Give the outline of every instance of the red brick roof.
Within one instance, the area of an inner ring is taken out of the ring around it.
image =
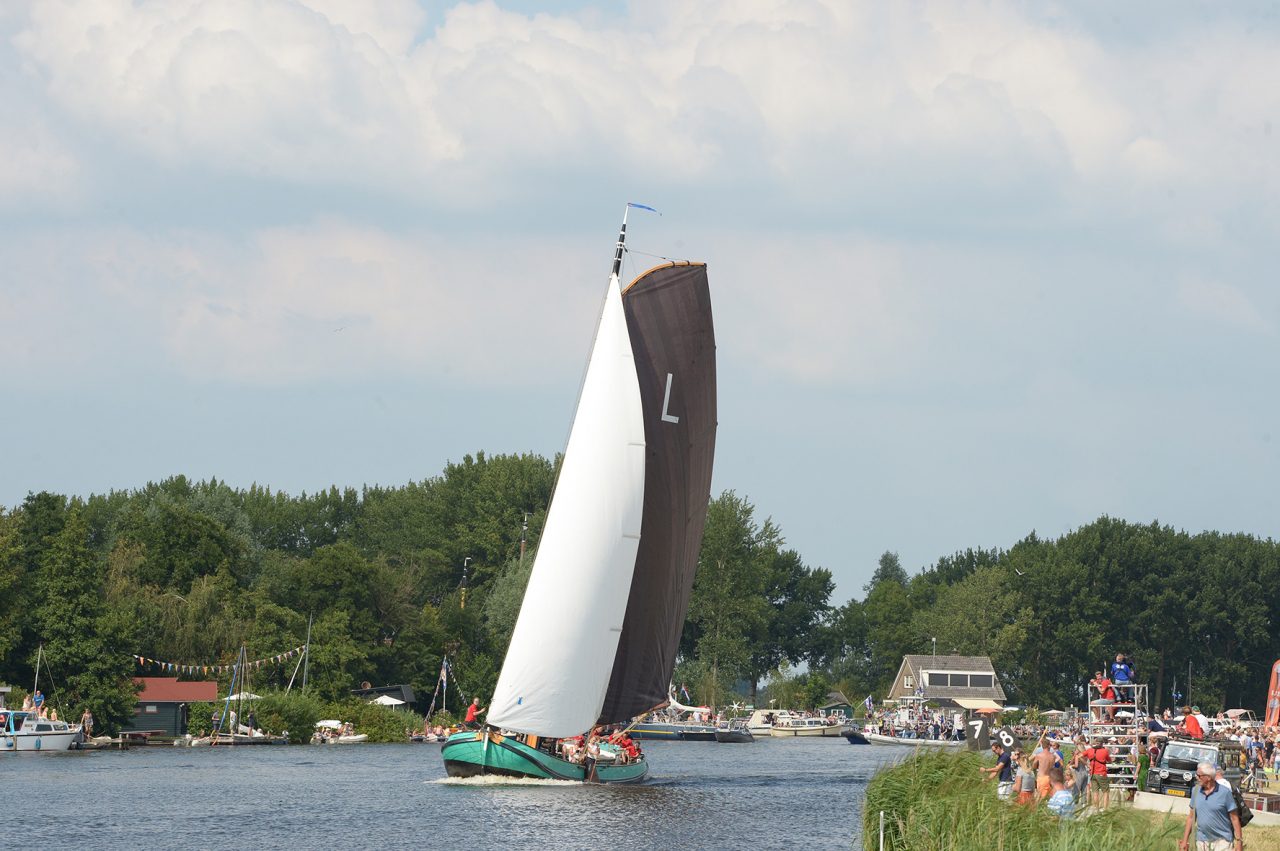
[[[217,697],[217,681],[189,681],[179,682],[177,678],[157,677],[135,678],[135,682],[142,686],[142,690],[138,695],[139,701],[169,702],[215,701]]]

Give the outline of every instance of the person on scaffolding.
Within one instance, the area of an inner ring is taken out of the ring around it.
[[[1134,703],[1136,712],[1136,699],[1133,663],[1122,653],[1117,653],[1115,661],[1109,665],[1110,678],[1117,693],[1118,702],[1129,703]]]

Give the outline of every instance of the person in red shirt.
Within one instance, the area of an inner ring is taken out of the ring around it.
[[[1183,708],[1183,715],[1182,728],[1186,735],[1196,739],[1204,739],[1204,730],[1189,705]]]
[[[478,718],[480,714],[486,712],[486,708],[479,707],[478,697],[474,697],[472,703],[468,708],[465,717],[465,724],[468,728],[475,729],[479,728]]]
[[[1107,712],[1107,721],[1114,721],[1116,693],[1110,680],[1099,670],[1090,684],[1098,690],[1099,697],[1092,701],[1098,708],[1095,714],[1095,719],[1100,721],[1102,712]]]
[[[1111,756],[1109,749],[1105,746],[1098,746],[1086,749],[1083,754],[1088,762],[1090,777],[1090,803],[1099,808],[1105,808],[1109,800],[1109,787],[1108,766]],[[1116,742],[1113,737],[1107,741]]]

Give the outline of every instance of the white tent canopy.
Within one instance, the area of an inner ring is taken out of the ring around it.
[[[253,700],[260,699],[260,696],[252,693],[244,692],[230,695],[229,700],[234,701]]]
[[[315,725],[317,728],[340,729],[343,725],[341,721],[332,719],[318,721]]]
[[[386,695],[381,695],[370,702],[371,703],[386,706],[391,706],[404,705],[405,701]]]

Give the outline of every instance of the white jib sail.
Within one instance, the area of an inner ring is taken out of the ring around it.
[[[638,382],[617,279],[612,275],[561,470],[532,572],[487,718],[489,723],[505,729],[557,738],[580,734],[592,727],[602,708],[627,605],[639,541],[643,506],[645,459],[643,416]]]

